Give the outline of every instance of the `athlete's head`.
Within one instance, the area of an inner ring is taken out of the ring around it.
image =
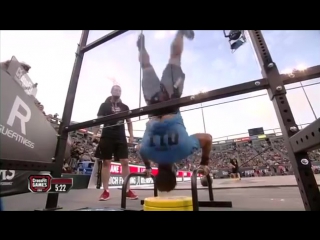
[[[173,166],[169,164],[170,165],[165,165],[159,164],[158,169],[158,173],[155,179],[155,184],[158,190],[162,192],[169,192],[173,190],[176,186],[177,182],[176,181],[176,173],[173,169]]]
[[[116,100],[120,98],[121,94],[121,87],[118,85],[113,85],[113,87],[111,89],[111,94],[114,100]]]

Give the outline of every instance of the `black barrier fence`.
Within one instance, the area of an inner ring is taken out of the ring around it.
[[[54,158],[54,162],[48,158],[39,158],[39,156],[34,156],[37,158],[27,158],[31,153],[21,158],[17,158],[11,155],[6,157],[1,155],[0,169],[25,170],[49,170],[54,178],[60,177],[67,143],[68,132],[84,128],[95,126],[113,121],[126,119],[154,113],[155,111],[166,108],[176,108],[247,93],[260,90],[267,89],[269,97],[273,104],[280,126],[288,153],[298,185],[303,203],[306,210],[320,211],[320,194],[319,189],[311,168],[311,163],[308,157],[307,152],[320,146],[320,119],[318,119],[302,130],[299,130],[294,118],[286,96],[286,92],[285,85],[288,84],[320,77],[320,66],[315,66],[294,74],[286,74],[280,75],[279,71],[276,64],[273,60],[263,36],[260,30],[248,30],[248,36],[250,39],[257,57],[262,72],[263,78],[248,82],[214,90],[201,94],[189,96],[115,114],[81,123],[70,125],[72,112],[82,63],[84,57],[84,53],[122,34],[129,30],[115,30],[103,37],[92,43],[87,45],[89,30],[83,30],[78,48],[65,103],[62,119],[59,131],[59,142],[57,148],[58,150]],[[49,194],[47,200],[46,209],[53,210],[57,208],[58,200],[58,194]],[[7,123],[9,114],[9,111],[2,111],[3,105],[1,108],[1,123]],[[1,86],[1,105],[4,103],[2,94],[6,94],[5,98],[11,99],[6,92],[12,93]],[[1,85],[4,81],[2,76],[4,71],[1,70]],[[39,152],[34,150],[33,155]],[[39,133],[35,130],[34,135]]]

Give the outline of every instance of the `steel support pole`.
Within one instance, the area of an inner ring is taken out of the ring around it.
[[[68,136],[68,132],[64,131],[65,127],[70,125],[72,112],[80,73],[84,55],[84,52],[81,52],[81,49],[86,46],[89,34],[89,30],[83,30],[77,50],[76,57],[71,77],[67,94],[63,113],[62,117],[62,121],[60,125],[59,132],[59,137],[57,147],[57,152],[55,162],[56,168],[51,172],[52,178],[60,178],[61,176],[64,159],[64,154],[65,154]],[[46,210],[53,210],[57,208],[59,194],[53,193],[48,194],[46,205]]]
[[[302,199],[305,209],[311,211],[320,211],[320,194],[318,186],[311,167],[311,163],[306,151],[298,153],[294,153],[290,141],[290,137],[291,137],[300,130],[295,122],[289,103],[286,96],[286,90],[276,65],[273,61],[262,34],[260,30],[248,30],[249,34],[261,68],[263,77],[267,79],[269,85],[267,89],[270,99],[273,103],[283,136],[288,153],[294,172]]]

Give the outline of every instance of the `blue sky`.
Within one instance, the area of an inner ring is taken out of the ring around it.
[[[81,31],[1,31],[1,61],[10,59],[13,54],[21,61],[29,63],[32,67],[29,75],[32,80],[39,83],[37,98],[44,104],[46,113],[58,113],[61,117],[75,56],[76,47],[80,37]],[[109,78],[115,78],[117,82],[122,88],[122,100],[132,109],[139,107],[139,89],[140,73],[136,43],[137,36],[142,31],[131,31],[113,40],[86,53],[81,71],[72,118],[73,121],[83,121],[95,118],[100,104],[109,96],[111,87],[113,83]],[[201,90],[206,91],[249,81],[262,77],[252,47],[249,41],[232,55],[228,42],[224,37],[222,31],[197,31],[194,41],[185,41],[185,48],[182,58],[182,67],[186,75],[184,96],[195,94]],[[267,95],[246,100],[204,108],[206,130],[216,138],[228,135],[247,132],[248,128],[262,127],[266,129],[277,128],[278,124],[272,105]],[[300,66],[308,67],[320,64],[320,31],[262,31],[274,59],[281,73]],[[170,45],[176,31],[144,31],[146,38],[146,46],[157,74],[161,76],[162,72],[168,61]],[[314,121],[314,117],[302,89],[289,90],[287,95],[297,123],[301,124]],[[183,113],[185,123],[189,133],[203,132],[204,128],[200,109]],[[306,87],[306,91],[317,116],[320,116],[320,84]],[[266,90],[202,104],[204,106],[242,98],[265,94]],[[89,37],[89,43],[111,31],[91,31]],[[146,121],[134,122],[134,130],[144,130]],[[320,83],[320,79],[303,82],[304,85]],[[184,110],[199,107],[199,104],[182,108]],[[289,89],[301,85],[297,83],[286,87]],[[134,131],[137,137],[142,135],[143,131]],[[146,105],[142,100],[142,106]]]

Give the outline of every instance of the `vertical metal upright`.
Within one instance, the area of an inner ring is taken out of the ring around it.
[[[77,88],[79,77],[84,55],[82,49],[86,46],[89,34],[89,30],[83,30],[78,47],[76,52],[76,56],[72,73],[67,94],[63,113],[62,118],[62,122],[60,123],[57,148],[55,159],[55,163],[56,167],[51,173],[53,178],[61,178],[62,169],[66,148],[68,137],[68,132],[64,131],[66,127],[70,125],[73,107]],[[48,194],[47,199],[45,210],[53,210],[57,209],[59,194],[53,193],[52,194]]]
[[[262,34],[260,30],[250,30],[248,31],[261,68],[263,77],[266,78],[269,84],[269,88],[267,89],[269,97],[273,104],[277,116],[288,153],[294,172],[305,209],[311,211],[320,211],[320,192],[315,178],[311,168],[311,163],[306,151],[294,153],[293,148],[290,143],[289,138],[298,132],[299,128],[295,122],[291,109],[286,96],[286,90],[276,65],[273,61]]]
[[[202,103],[200,103],[201,107],[202,118],[203,124],[204,133],[207,133],[206,129],[206,125],[205,121],[204,116],[203,106]]]

